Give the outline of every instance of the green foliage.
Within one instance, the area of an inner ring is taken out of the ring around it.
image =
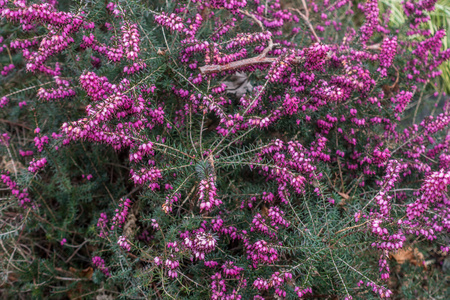
[[[426,23],[421,28],[430,30],[432,34],[435,34],[437,30],[444,28],[448,33],[450,30],[450,0],[438,0],[434,10],[429,13],[431,19]],[[391,17],[390,21],[393,26],[398,27],[405,23],[406,17],[401,6],[403,1],[399,0],[382,0],[384,11],[391,11]],[[445,62],[440,67],[442,74],[438,81],[434,81],[436,91],[445,91],[448,95],[450,92],[450,62]],[[450,37],[448,34],[443,40],[443,49],[448,49],[450,46]]]
[[[119,9],[127,11],[126,20],[138,24],[141,35],[142,60],[150,67],[127,77],[134,97],[141,92],[135,87],[155,85],[156,91],[145,97],[151,109],[165,106],[164,124],[172,126],[171,132],[164,126],[144,130],[133,138],[154,142],[155,154],[153,159],[163,174],[159,190],[150,190],[147,185],[133,185],[129,171],[137,166],[129,161],[130,150],[114,151],[110,146],[81,141],[63,146],[60,139],[50,139],[43,152],[48,162],[45,171],[34,174],[26,170],[30,159],[19,154],[20,150],[34,149],[35,128],[48,135],[59,132],[62,124],[87,117],[85,107],[93,102],[78,81],[73,83],[78,96],[60,101],[47,102],[36,98],[36,91],[53,83],[48,76],[25,72],[26,61],[20,54],[0,55],[0,64],[14,63],[18,71],[0,79],[0,95],[10,95],[14,104],[0,112],[0,133],[7,132],[11,137],[8,147],[0,147],[1,163],[22,189],[27,188],[35,207],[21,208],[6,189],[0,189],[0,293],[7,298],[20,297],[26,299],[100,299],[103,295],[119,299],[206,299],[211,297],[211,277],[215,271],[194,259],[189,251],[176,252],[180,267],[177,279],[171,278],[163,265],[155,264],[155,257],[170,258],[171,251],[166,244],[176,241],[180,244],[180,233],[201,228],[206,222],[223,217],[238,232],[248,231],[257,211],[266,217],[270,204],[261,199],[267,191],[279,192],[276,180],[267,178],[258,168],[276,169],[274,157],[265,157],[256,163],[255,155],[275,140],[296,141],[308,146],[317,140],[316,125],[306,121],[307,115],[315,120],[325,119],[328,113],[346,114],[350,106],[334,105],[328,110],[300,111],[293,116],[284,116],[268,129],[247,131],[223,137],[214,132],[220,118],[212,112],[185,113],[185,126],[177,126],[173,121],[189,101],[170,92],[172,88],[185,89],[204,96],[221,83],[223,78],[212,77],[196,86],[189,77],[193,71],[178,61],[182,47],[178,33],[171,33],[154,23],[154,10],[171,12],[180,6],[178,1],[122,1]],[[354,225],[355,212],[363,211],[369,214],[374,206],[369,206],[381,188],[375,183],[385,176],[385,169],[376,169],[374,177],[349,171],[342,173],[343,160],[337,157],[333,164],[321,161],[316,164],[321,180],[312,179],[301,195],[289,188],[283,208],[290,226],[277,229],[278,242],[272,242],[280,261],[256,268],[252,267],[243,242],[227,235],[217,238],[216,250],[206,254],[205,260],[219,262],[219,269],[226,260],[243,269],[248,288],[242,291],[242,299],[253,299],[257,291],[251,285],[259,278],[269,278],[277,271],[292,273],[294,278],[285,288],[288,300],[298,297],[293,287],[312,287],[317,297],[337,298],[352,294],[357,299],[373,299],[377,296],[358,284],[360,280],[389,285],[400,299],[429,299],[443,297],[448,283],[438,263],[442,256],[437,254],[434,263],[425,268],[411,264],[393,265],[395,282],[384,282],[378,279],[380,253],[371,244],[377,240],[370,232],[366,223]],[[102,56],[100,68],[93,66],[91,57],[98,54],[90,48],[79,49],[83,35],[75,35],[75,42],[50,62],[64,64],[64,79],[78,79],[86,70],[108,78],[109,82],[116,84],[122,79],[126,62],[113,63]],[[113,36],[120,36],[121,21],[108,11],[103,1],[59,1],[61,11],[85,11],[87,19],[95,23],[94,35],[107,45]],[[441,65],[443,73],[438,81],[423,86],[424,96],[417,94],[402,123],[403,129],[420,119],[414,112],[436,100],[428,94],[450,88],[450,63]],[[280,99],[273,100],[270,96],[284,95],[285,86],[267,81],[266,72],[255,70],[248,74],[249,81],[265,90],[260,102],[265,109],[274,110],[282,103]],[[222,202],[223,211],[199,212],[200,183],[213,177]],[[106,213],[110,221],[126,197],[133,200],[123,227],[117,226],[102,236],[98,224],[101,214]],[[440,27],[450,28],[450,1],[440,0],[428,25],[433,33]],[[403,29],[405,21],[400,0],[381,0],[383,9],[391,8],[391,27]],[[412,200],[425,177],[421,172],[404,177],[408,184],[396,186]],[[330,135],[330,151],[368,151],[362,142],[352,149],[338,135],[334,128]],[[355,92],[349,105],[361,112],[393,119],[393,109],[378,110],[357,102],[359,95]],[[23,32],[18,24],[0,23],[0,35],[14,39],[34,36],[29,32]],[[248,18],[243,18],[232,33],[223,35],[223,44],[240,32],[255,32],[260,29]],[[374,125],[369,130],[361,129],[354,134],[356,138],[373,142],[371,132],[382,133],[385,127]],[[406,203],[394,194],[393,220],[403,218]],[[423,252],[436,253],[438,249],[411,235],[407,244],[419,244]],[[209,38],[218,30],[211,21],[197,32],[202,38]],[[346,33],[327,27],[322,34],[340,42]],[[304,34],[291,34],[287,39],[305,48],[309,46]],[[353,19],[340,14],[337,18],[346,27],[361,23],[360,14]],[[111,275],[107,277],[92,260],[96,255],[104,259]],[[246,111],[229,94],[231,103],[225,114]],[[116,243],[121,236],[126,236],[133,250],[126,251]],[[387,78],[377,77],[377,93],[381,93],[381,84],[391,84],[394,73]],[[247,237],[250,244],[269,237],[257,231]],[[178,193],[180,197],[167,214],[167,199]],[[392,139],[385,142],[393,154],[401,147]],[[335,66],[324,77],[341,75],[343,69]],[[398,76],[402,89],[410,86],[404,73]],[[228,277],[227,284],[230,289],[239,289],[239,282]],[[217,15],[229,19],[233,15],[221,9]],[[392,235],[397,227],[393,222],[385,225]],[[272,290],[262,292],[267,299],[275,298]],[[256,93],[245,96],[249,103],[258,97]],[[396,60],[399,69],[405,65],[405,58]],[[47,34],[46,28],[38,27],[36,34]],[[450,39],[446,36],[443,49],[450,47]],[[117,126],[122,120],[113,119],[109,125]],[[368,64],[367,69],[376,74],[376,67]],[[25,109],[16,105],[23,101],[27,102]],[[445,246],[446,240],[441,235],[439,243]],[[112,31],[106,29],[105,22],[111,24]],[[288,35],[293,28],[282,28]],[[294,66],[295,71],[302,72],[302,67]],[[154,227],[156,221],[163,230]],[[444,134],[435,137],[442,141]],[[181,1],[189,6],[192,1]],[[397,152],[396,159],[403,159]]]

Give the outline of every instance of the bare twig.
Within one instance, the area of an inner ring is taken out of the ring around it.
[[[309,19],[309,14],[308,10],[306,6],[306,2],[303,0],[303,4],[305,12],[305,14],[304,14],[298,9],[291,8],[290,10],[297,12],[300,16],[305,22],[309,28],[314,37],[317,42],[320,42],[320,39],[314,29],[314,28]]]
[[[247,11],[243,10],[239,10],[239,12],[253,19],[264,32],[265,30],[265,29],[261,21],[258,18],[257,19],[255,15],[250,13]]]
[[[268,45],[261,54],[255,57],[241,60],[233,62],[223,65],[206,65],[202,67],[199,67],[200,73],[204,75],[215,73],[243,68],[250,66],[264,64],[270,64],[274,62],[277,58],[271,58],[267,57],[268,52],[272,50],[274,44],[271,38],[268,41]],[[241,13],[251,18],[256,22],[263,32],[265,31],[264,25],[262,23],[256,16],[244,10],[240,10],[240,14]]]
[[[273,43],[269,43],[269,46],[264,49],[263,53],[255,57],[241,60],[233,62],[223,65],[206,65],[199,68],[201,74],[206,75],[214,73],[218,73],[231,70],[235,70],[251,66],[265,64],[270,64],[274,62],[278,58],[272,58],[266,57],[267,52],[269,52],[273,47]]]
[[[54,82],[48,82],[38,85],[33,86],[19,90],[6,95],[3,97],[8,97],[25,91],[28,90],[39,87],[47,85],[52,83]]]
[[[361,224],[345,228],[340,230],[335,233],[335,235],[336,235],[343,232],[356,228],[360,227],[368,223],[370,221],[367,221]]]
[[[1,119],[0,120],[1,123],[5,123],[15,126],[19,126],[29,130],[33,130],[31,128],[21,123],[13,122],[9,120]]]
[[[342,283],[347,294],[348,296],[349,294],[346,284],[345,283],[345,282],[342,277],[340,272],[339,271],[339,270],[334,260],[333,254],[332,253],[330,249],[330,255],[333,263],[337,272]]]
[[[17,177],[17,174],[16,163],[10,151],[9,146],[6,146],[7,152],[8,152],[8,156],[9,156],[12,162],[13,169],[14,171],[15,177]]]
[[[344,189],[344,183],[342,171],[340,161],[338,155],[336,158],[338,164],[340,176],[341,184],[341,188],[339,189],[343,192],[344,192],[343,187]],[[338,135],[336,135],[336,148],[338,148]]]
[[[424,92],[429,82],[429,80],[427,80],[420,94],[420,96],[417,104],[416,107],[413,118],[413,120],[412,124],[415,124],[416,120],[417,114],[419,110],[420,105],[422,101]]]
[[[78,252],[85,244],[89,242],[88,240],[85,240],[82,244],[77,247],[77,248],[73,253],[65,262],[65,263],[69,263],[70,261]]]

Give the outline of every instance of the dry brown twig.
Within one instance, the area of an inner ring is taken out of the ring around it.
[[[206,65],[202,67],[199,67],[200,73],[203,75],[220,72],[238,69],[243,68],[254,65],[265,64],[269,64],[274,62],[277,58],[271,58],[267,57],[268,52],[273,49],[274,44],[271,38],[268,41],[268,46],[264,49],[262,53],[255,57],[250,58],[241,60],[223,65]],[[264,26],[260,20],[254,15],[244,10],[240,10],[239,12],[249,17],[255,21],[264,33],[265,29]]]
[[[202,75],[206,75],[215,73],[219,73],[234,70],[238,70],[247,67],[257,65],[267,64],[271,64],[276,61],[279,57],[267,57],[268,52],[272,50],[274,46],[272,39],[269,39],[269,43],[262,53],[255,57],[240,60],[232,62],[227,64],[221,65],[212,64],[199,67],[199,70]],[[320,42],[320,39],[314,29],[314,28],[309,20],[309,12],[305,1],[302,0],[303,4],[303,9],[306,13],[302,13],[300,9],[290,8],[290,10],[297,12],[302,19],[304,20],[315,39],[316,42]],[[265,30],[263,23],[254,15],[244,10],[240,10],[240,14],[241,13],[253,19],[264,32]],[[380,50],[380,44],[369,45],[365,48],[368,50]],[[297,64],[302,62],[305,60],[302,58],[297,58],[290,63]]]
[[[299,15],[305,22],[309,28],[311,32],[314,36],[317,42],[320,42],[320,39],[314,29],[309,19],[309,12],[305,0],[302,0],[303,8],[305,12],[304,14],[299,10],[301,9],[290,8],[290,10],[297,12]]]
[[[239,69],[254,65],[269,64],[275,62],[278,58],[267,57],[268,52],[272,50],[274,46],[272,39],[268,39],[268,46],[264,49],[262,53],[255,57],[250,58],[237,61],[233,62],[223,65],[206,65],[199,68],[201,75],[207,75],[213,73],[218,73],[226,71]],[[300,10],[296,9],[291,9],[297,12],[307,24],[315,38],[319,42],[320,40],[315,31],[312,25],[309,20],[309,14],[306,6],[306,2],[303,1],[304,10],[306,11],[304,15]],[[263,32],[265,29],[263,23],[254,15],[244,10],[240,10],[240,14],[241,13],[249,17],[255,21]],[[293,63],[298,63],[304,60],[299,58],[293,61]]]

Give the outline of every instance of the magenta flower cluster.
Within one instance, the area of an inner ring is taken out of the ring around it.
[[[397,38],[395,35],[393,38],[389,39],[390,38],[385,38],[382,43],[381,47],[381,51],[379,55],[380,65],[379,69],[377,70],[380,72],[381,76],[387,76],[387,69],[391,67],[392,63],[397,51]]]
[[[33,159],[30,163],[30,166],[28,167],[28,171],[33,173],[37,173],[39,170],[44,168],[47,163],[47,159],[45,158],[44,158],[37,160]]]
[[[115,211],[115,214],[112,220],[111,230],[114,230],[116,228],[121,228],[122,226],[125,222],[127,218],[131,204],[131,200],[127,198],[128,199],[123,199],[122,197],[119,201],[118,207]]]
[[[185,247],[191,251],[195,259],[201,260],[205,260],[205,254],[212,252],[215,248],[217,243],[216,238],[210,233],[200,232],[196,232],[189,236],[184,239],[183,243]]]
[[[28,193],[27,189],[20,190],[17,183],[11,179],[11,177],[7,175],[3,174],[0,177],[4,185],[6,185],[9,190],[10,190],[12,195],[16,198],[20,207],[25,208],[29,207],[32,205],[32,201],[29,197],[29,193]]]
[[[57,100],[74,96],[76,95],[76,93],[73,89],[69,88],[70,83],[66,80],[61,79],[59,76],[54,76],[55,82],[57,86],[57,88],[48,89],[42,88],[38,89],[37,96],[41,99],[43,99],[48,101],[57,99]]]
[[[2,76],[6,76],[15,68],[14,64],[9,64],[11,65],[5,66],[4,65],[3,69],[0,73]]]
[[[207,179],[203,179],[200,183],[199,190],[199,194],[200,210],[203,211],[208,211],[215,207],[215,206],[219,206],[222,202],[219,198],[218,200],[216,185],[215,187],[214,177],[215,176],[211,175]]]
[[[111,275],[109,271],[109,270],[108,266],[107,268],[105,262],[102,258],[98,256],[94,256],[92,259],[92,262],[96,268],[97,268],[107,277],[111,277]]]
[[[129,252],[130,250],[131,252],[131,246],[128,241],[126,236],[120,236],[118,239],[117,243],[120,247]]]
[[[368,288],[382,298],[390,298],[394,292],[385,287],[391,274],[389,255],[405,247],[411,235],[432,241],[450,231],[450,203],[447,195],[450,182],[450,138],[446,132],[450,123],[450,107],[447,103],[442,113],[401,130],[398,122],[428,82],[440,75],[439,67],[450,58],[450,50],[442,50],[445,31],[440,29],[433,35],[419,26],[427,21],[436,1],[403,1],[403,11],[412,20],[406,34],[389,29],[389,13],[380,16],[378,0],[369,0],[358,5],[365,18],[360,28],[345,28],[337,14],[347,18],[354,13],[352,1],[302,1],[299,7],[285,7],[282,1],[198,0],[177,3],[171,12],[149,10],[153,18],[148,24],[137,22],[127,6],[114,2],[106,4],[108,22],[101,25],[88,19],[90,14],[82,11],[75,13],[58,11],[54,3],[28,4],[24,1],[0,2],[0,16],[6,21],[18,24],[30,35],[42,29],[45,35],[9,41],[9,50],[23,53],[27,71],[51,78],[50,86],[39,85],[35,97],[42,102],[73,100],[86,93],[84,117],[64,121],[59,132],[50,136],[36,127],[34,141],[37,152],[48,157],[28,159],[34,152],[20,150],[21,159],[29,160],[28,172],[43,171],[51,157],[47,152],[81,142],[110,146],[126,159],[132,185],[147,192],[139,199],[152,206],[140,205],[142,214],[132,212],[141,235],[134,235],[122,230],[131,214],[132,201],[128,198],[119,199],[111,219],[103,210],[96,221],[101,242],[110,241],[133,257],[135,252],[145,253],[149,274],[158,274],[161,283],[191,282],[190,267],[201,266],[212,299],[242,299],[245,291],[251,290],[257,300],[267,295],[283,299],[295,295],[301,298],[313,293],[314,278],[299,278],[294,275],[319,271],[313,267],[322,254],[317,244],[331,252],[355,232],[362,232],[371,249],[377,253],[379,279],[372,281],[364,276],[357,286]],[[27,190],[18,187],[10,173],[0,177],[23,209],[33,205]],[[73,76],[57,58],[74,48],[82,68]],[[303,253],[303,244],[313,240],[319,252],[310,262],[307,257],[297,264],[297,257],[285,253]],[[344,224],[327,219],[338,213],[355,221],[344,229],[332,228]],[[112,276],[102,257],[94,256],[91,262],[107,277]],[[7,108],[15,99],[15,92],[0,98],[0,108]],[[6,78],[16,66],[12,64],[0,71]],[[243,175],[237,181],[230,177],[236,167]],[[2,135],[1,143],[8,148],[10,136]],[[142,27],[155,26],[150,36]],[[339,268],[327,254],[327,264]],[[342,282],[346,299],[353,299]],[[208,165],[204,173],[197,171],[200,165]],[[152,43],[155,36],[161,36],[161,43]],[[113,77],[107,71],[110,67],[117,71]],[[84,184],[93,177],[82,175]],[[87,65],[79,57],[89,57]],[[333,278],[340,278],[339,269]],[[328,31],[336,36],[326,37]],[[409,57],[405,63],[398,60]]]

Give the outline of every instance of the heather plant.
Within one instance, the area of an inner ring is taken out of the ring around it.
[[[443,28],[448,32],[450,24],[450,2],[447,0],[437,0],[433,10],[429,12],[430,20],[422,25],[425,28],[430,30],[432,34]],[[387,9],[391,11],[391,15],[390,22],[397,26],[405,22],[405,16],[403,13],[403,5],[401,0],[384,0],[379,4],[382,4],[379,10]],[[450,65],[448,61],[445,62],[439,67],[442,71],[442,75],[428,84],[434,84],[440,86],[441,89],[448,93],[450,84],[449,85],[450,76],[449,69]],[[446,35],[443,40],[443,50],[449,48],[450,44],[450,39],[448,35]]]
[[[448,285],[440,264],[449,253],[450,205],[447,187],[450,182],[449,126],[450,104],[434,109],[430,116],[403,123],[406,111],[430,95],[446,98],[439,85],[441,66],[450,59],[450,50],[443,50],[444,28],[432,33],[426,26],[437,1],[405,1],[402,5],[403,23],[390,22],[390,10],[380,11],[379,1],[289,1],[229,0],[73,2],[0,0],[2,65],[1,118],[1,152],[4,161],[1,236],[2,292],[8,296],[47,298],[254,299],[338,298],[343,299],[397,298],[446,298]],[[402,253],[412,252],[416,258],[403,265],[397,257]],[[431,263],[419,258],[424,248],[435,256]]]

